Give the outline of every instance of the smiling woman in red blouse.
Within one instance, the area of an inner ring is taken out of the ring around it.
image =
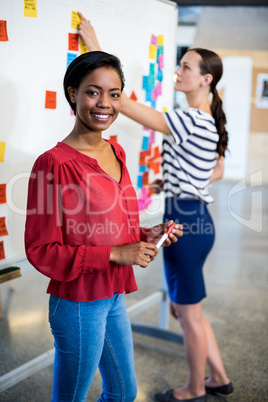
[[[53,401],[71,400],[80,402],[85,400],[96,371],[99,366],[103,381],[103,391],[98,401],[133,401],[137,393],[134,367],[131,329],[122,294],[137,290],[132,264],[145,268],[156,256],[158,251],[155,244],[173,221],[143,231],[140,227],[137,200],[125,162],[125,152],[119,144],[102,138],[102,131],[107,129],[116,119],[120,110],[124,79],[119,59],[109,54],[97,51],[85,54],[75,59],[67,69],[64,80],[65,95],[76,116],[74,128],[64,140],[38,158],[34,164],[29,182],[25,242],[27,258],[36,269],[51,279],[47,291],[50,295],[49,306],[49,318],[55,346],[55,355],[53,373]],[[165,247],[177,241],[177,237],[182,235],[181,226],[177,224],[165,242]]]

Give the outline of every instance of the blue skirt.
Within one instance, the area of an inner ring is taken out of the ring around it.
[[[194,304],[199,302],[206,297],[205,285],[202,271],[204,263],[213,245],[215,237],[215,232],[214,225],[206,204],[197,200],[187,199],[182,200],[176,197],[170,197],[165,200],[165,207],[164,222],[172,220],[183,225],[183,236],[178,239],[177,243],[171,245],[163,248],[165,274],[168,288],[169,297],[172,302],[180,304]]]

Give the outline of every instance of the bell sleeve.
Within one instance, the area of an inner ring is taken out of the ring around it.
[[[52,279],[62,282],[68,282],[73,280],[85,273],[100,273],[106,271],[111,267],[109,262],[111,246],[94,246],[81,245],[73,246],[66,244],[62,230],[61,219],[61,185],[59,171],[59,163],[50,155],[46,153],[38,158],[33,167],[29,181],[26,219],[25,230],[25,247],[26,255],[29,261],[38,271]]]

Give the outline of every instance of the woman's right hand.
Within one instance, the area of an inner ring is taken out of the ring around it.
[[[159,179],[157,179],[152,183],[150,184],[150,188],[153,190],[154,194],[160,194],[163,190],[163,180]]]
[[[114,247],[111,248],[110,257],[110,261],[118,264],[127,265],[138,265],[143,268],[146,268],[150,262],[154,260],[158,253],[158,249],[154,243],[149,243],[140,241],[140,242],[128,244],[126,245]]]
[[[81,12],[78,11],[78,15],[80,16],[81,20],[78,30],[78,33],[81,38],[85,43],[89,50],[90,51],[101,51],[101,47],[100,46],[94,29],[89,20],[86,19]]]

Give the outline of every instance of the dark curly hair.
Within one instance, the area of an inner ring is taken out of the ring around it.
[[[125,84],[125,80],[120,60],[117,57],[105,52],[99,51],[93,51],[83,54],[74,59],[68,67],[64,76],[63,85],[66,98],[71,107],[76,115],[76,105],[71,100],[68,91],[68,87],[72,87],[77,89],[80,85],[85,76],[89,74],[98,68],[103,67],[111,68],[117,72],[121,80],[121,90],[123,91]]]
[[[216,86],[220,79],[222,75],[223,71],[223,67],[221,58],[214,52],[210,50],[201,48],[192,48],[187,51],[194,51],[200,55],[202,59],[200,63],[200,70],[202,75],[208,74],[212,75],[213,79],[210,85],[210,90],[213,96],[211,107],[211,110],[219,136],[219,140],[217,146],[217,151],[220,156],[224,156],[227,148],[228,142],[228,134],[225,128],[226,122],[226,117],[222,107],[222,102],[219,96],[217,91]]]

